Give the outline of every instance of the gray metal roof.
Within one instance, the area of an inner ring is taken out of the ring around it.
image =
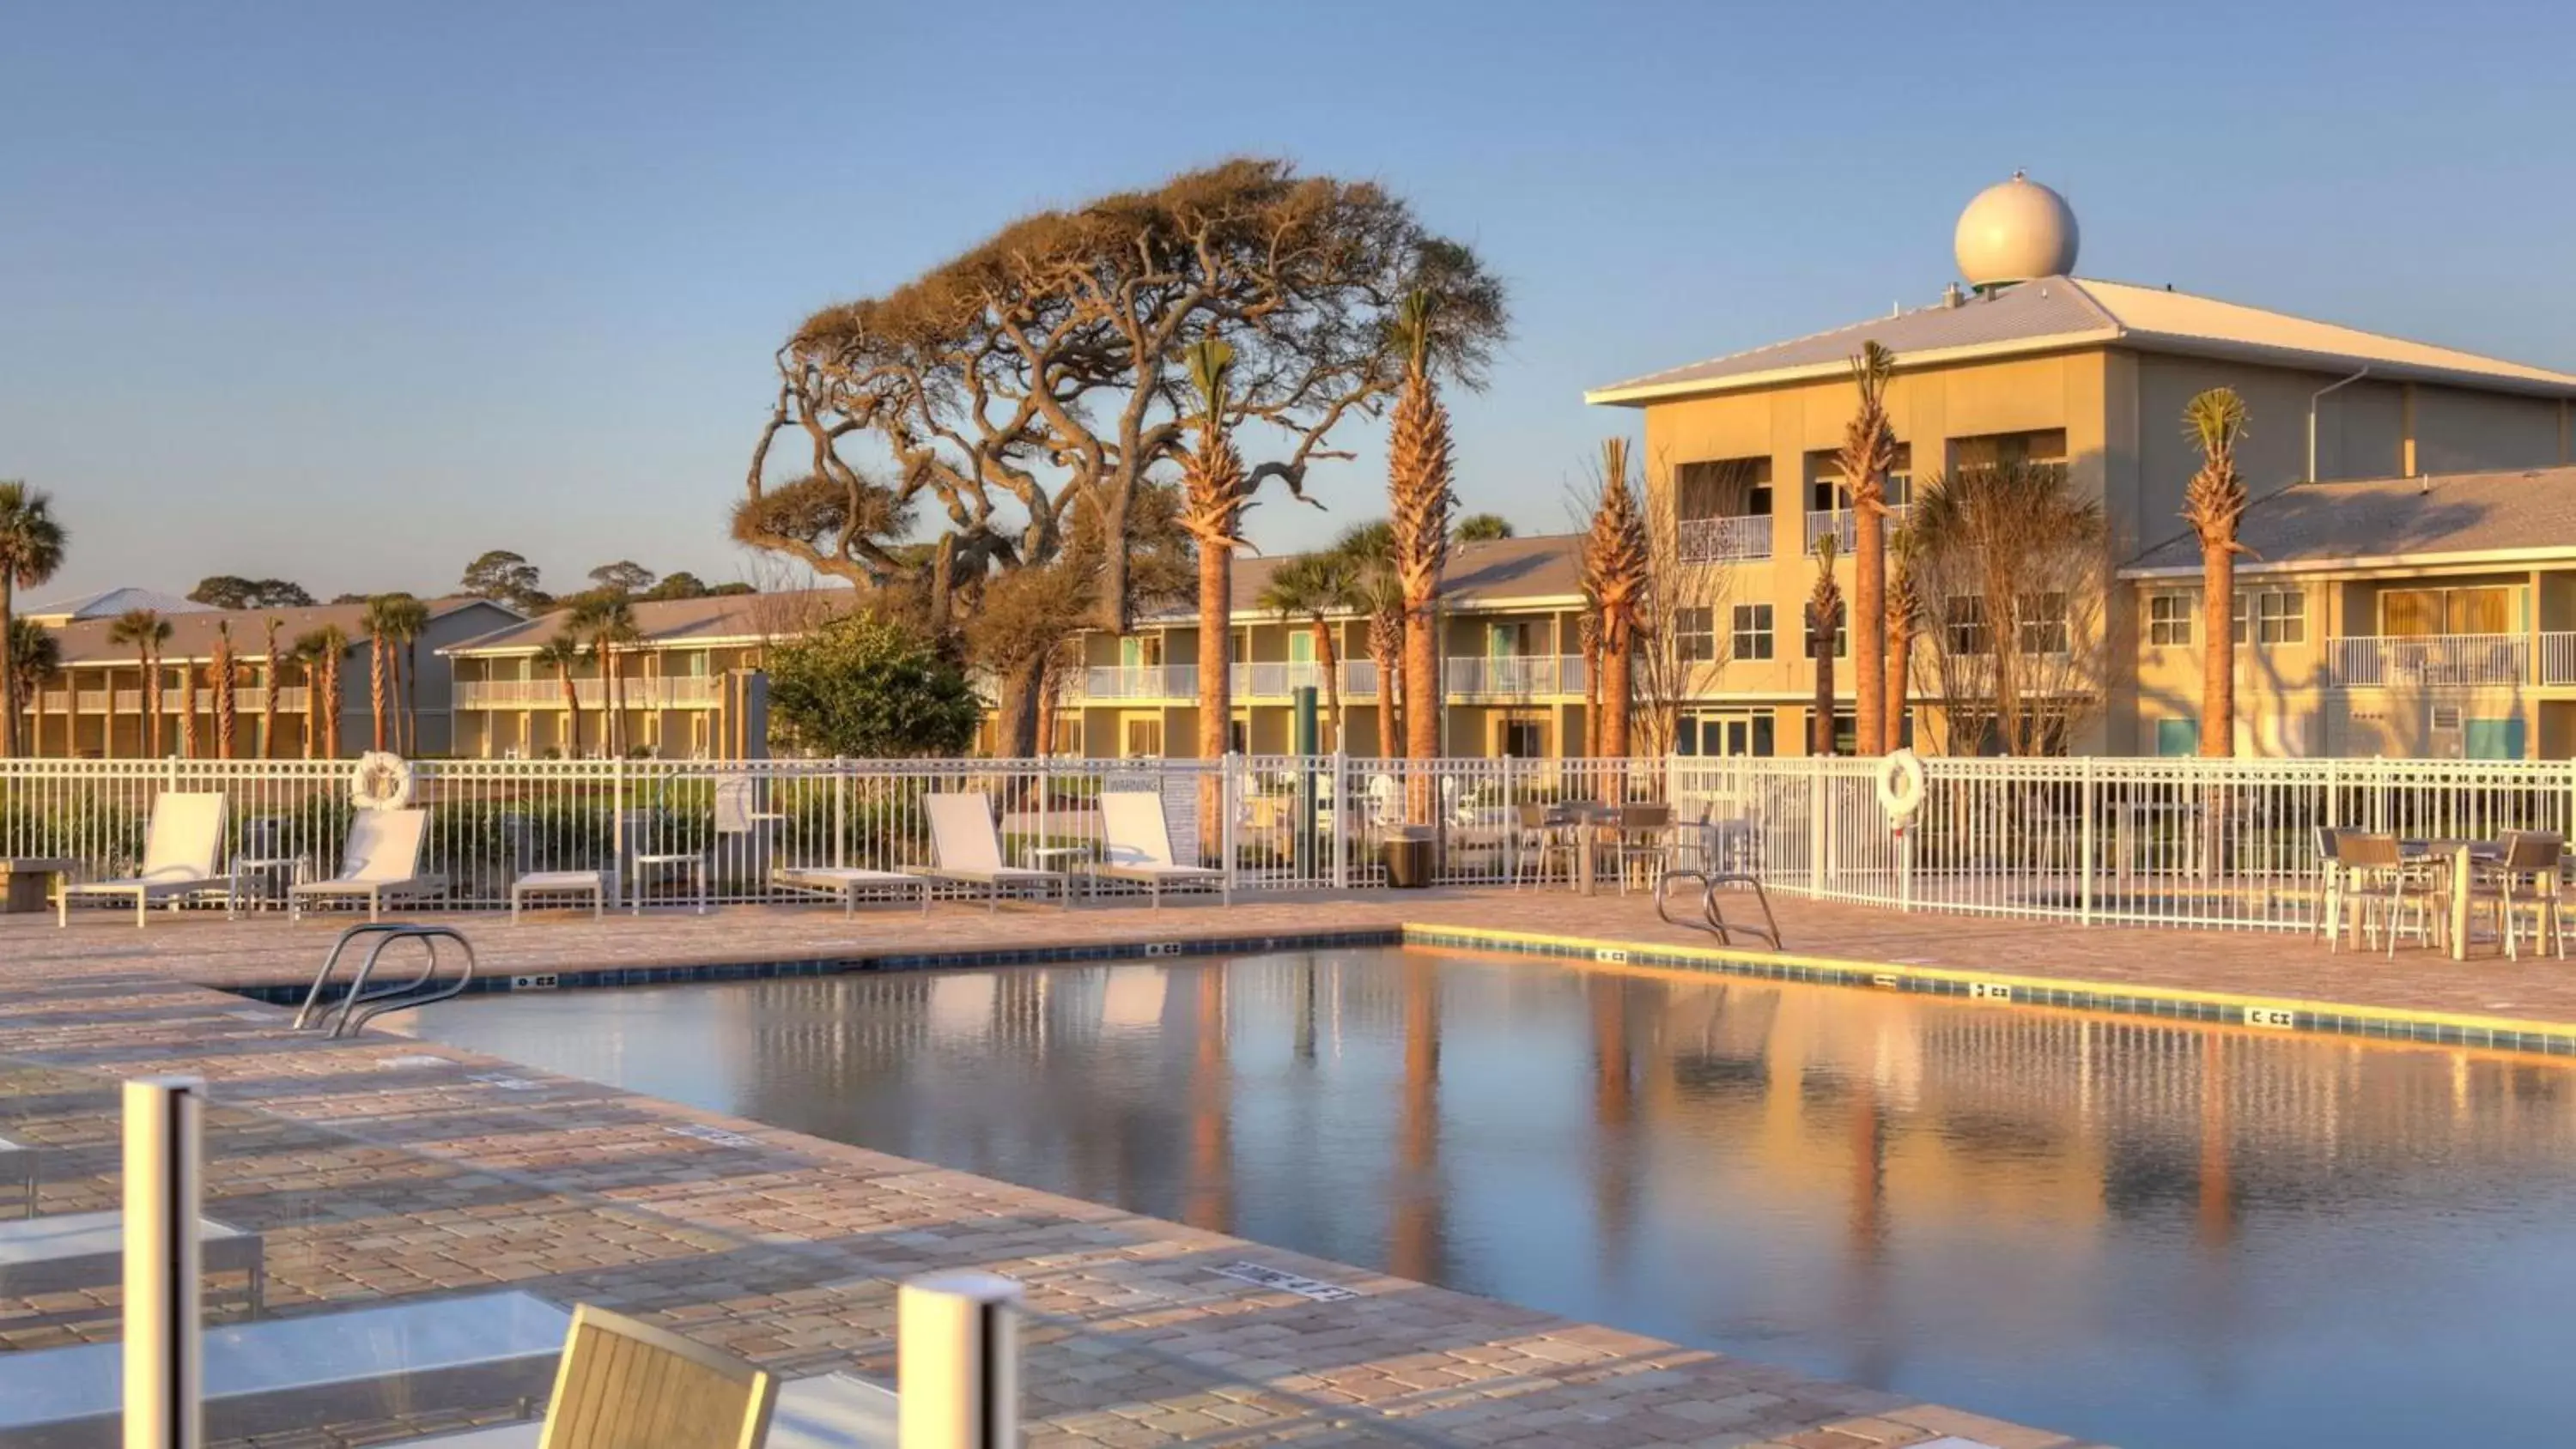
[[[1536,535],[1509,539],[1452,544],[1440,597],[1453,606],[1499,607],[1569,598],[1580,593],[1579,535]],[[1232,614],[1244,620],[1265,620],[1271,617],[1258,600],[1275,571],[1300,555],[1242,555],[1237,556],[1231,574]],[[1196,604],[1187,602],[1149,616],[1152,623],[1185,623],[1196,621]]]
[[[2237,562],[2241,572],[2490,553],[2529,554],[2554,550],[2576,553],[2576,467],[2563,467],[2296,484],[2253,502],[2240,521],[2239,539],[2252,553]],[[2121,571],[2132,576],[2201,569],[2197,540],[2186,533],[2149,548]]]
[[[214,611],[213,607],[161,591],[127,585],[19,609],[21,616],[46,622],[108,618],[136,609],[148,609],[166,616]]]
[[[1894,351],[1900,365],[2030,353],[2093,344],[2147,351],[2240,358],[2279,365],[2327,369],[2367,366],[2379,376],[2430,380],[2556,396],[2576,396],[2576,375],[2161,288],[2054,275],[1948,305],[1915,309],[1636,378],[1587,393],[1589,402],[1628,404],[1839,372],[1867,339]]]

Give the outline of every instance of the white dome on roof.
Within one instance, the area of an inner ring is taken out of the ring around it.
[[[1962,212],[1954,236],[1954,252],[1964,281],[1981,288],[2073,272],[2080,236],[2074,214],[2062,195],[2016,171],[2011,179],[1981,191]]]

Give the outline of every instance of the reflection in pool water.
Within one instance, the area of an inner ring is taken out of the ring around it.
[[[2549,1061],[2050,1013],[1805,986],[1612,974],[1548,964],[1385,951],[1266,957],[1218,963],[958,972],[476,999],[435,1007],[410,1024],[421,1035],[791,1128],[1591,1319],[2134,1446],[2528,1442],[2534,1425],[2560,1421],[2576,1279],[2576,1076]]]

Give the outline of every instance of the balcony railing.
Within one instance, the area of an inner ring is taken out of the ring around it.
[[[564,699],[561,682],[553,679],[461,681],[453,685],[455,706],[462,708],[561,708]],[[623,679],[620,688],[626,709],[710,707],[719,702],[721,681],[713,675]],[[596,710],[602,706],[604,682],[596,677],[572,681],[579,708]]]
[[[1451,696],[1496,696],[1520,698],[1581,693],[1583,689],[1583,659],[1579,656],[1492,656],[1472,658],[1451,658],[1445,662],[1445,684]]]
[[[1238,698],[1287,698],[1298,688],[1313,687],[1320,694],[1325,692],[1325,672],[1319,662],[1306,661],[1236,664],[1229,667],[1230,690]]]
[[[2392,687],[2526,683],[2530,678],[2530,640],[2525,635],[2488,635],[2368,636],[2334,640],[2333,665],[2335,683],[2353,687]]]
[[[1196,665],[1141,665],[1137,666],[1098,666],[1085,669],[1082,684],[1084,697],[1095,700],[1194,699],[1197,691]]]
[[[1767,559],[1773,555],[1772,518],[1766,514],[1741,516],[1682,519],[1678,524],[1678,549],[1681,560],[1687,563],[1723,562]]]
[[[1849,555],[1857,546],[1857,514],[1849,510],[1818,510],[1805,514],[1805,548],[1811,553],[1822,538],[1830,534],[1835,538],[1838,552]],[[1890,534],[1902,524],[1909,511],[1907,505],[1896,505],[1887,509],[1884,528]]]

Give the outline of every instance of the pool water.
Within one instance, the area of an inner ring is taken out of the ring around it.
[[[2576,1073],[2542,1059],[2140,1022],[1832,988],[1611,972],[1540,962],[1376,949],[1163,965],[1007,969],[475,998],[411,1017],[418,1035],[794,1129],[1567,1314],[2130,1446],[2536,1443],[2563,1421],[2576,1310]]]

